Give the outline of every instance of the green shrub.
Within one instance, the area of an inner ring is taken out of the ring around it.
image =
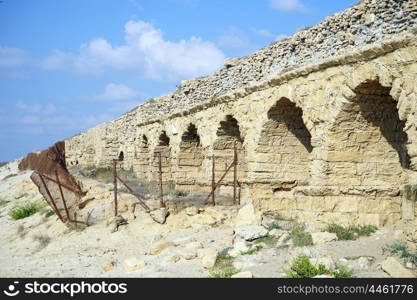
[[[1,167],[7,164],[7,162],[0,162],[0,167]]]
[[[344,226],[336,224],[330,224],[323,230],[329,232],[334,233],[336,234],[339,240],[353,240],[360,236],[368,236],[375,232],[377,228],[377,227],[371,225],[357,226]]]
[[[396,242],[390,245],[389,245],[383,249],[385,253],[386,252],[397,255],[405,261],[407,262],[411,262],[417,265],[417,253],[415,254],[408,252],[404,244],[399,242]]]
[[[290,236],[295,246],[306,246],[313,245],[313,242],[312,237],[310,233],[305,232],[305,225],[299,223],[295,225],[289,233]]]
[[[9,216],[14,220],[22,219],[30,216],[36,213],[42,208],[44,207],[44,203],[34,202],[28,202],[23,205],[14,207],[9,213]]]
[[[189,195],[189,192],[187,191],[178,190],[174,190],[172,193],[173,196],[178,197],[185,197]]]
[[[18,200],[24,197],[27,197],[29,195],[26,193],[24,193],[19,195],[13,198],[16,200]]]
[[[268,235],[266,236],[265,236],[255,240],[254,243],[255,244],[259,244],[264,243],[268,246],[275,246],[278,240],[279,239],[273,236]]]
[[[218,254],[215,265],[214,266],[210,272],[210,277],[213,278],[229,278],[235,274],[239,273],[240,270],[237,270],[233,265],[233,257],[229,256],[227,253],[227,251],[223,251]]]
[[[246,251],[241,251],[240,254],[243,255],[252,255],[256,253],[263,248],[259,245],[255,245],[254,247]]]
[[[311,278],[320,275],[331,275],[338,278],[342,278],[351,277],[354,273],[346,268],[347,267],[342,266],[335,270],[331,270],[327,269],[324,265],[320,264],[316,266],[310,263],[309,257],[305,255],[301,255],[296,258],[292,261],[290,265],[290,269],[283,269],[286,275],[291,278]]]
[[[48,210],[45,214],[45,218],[46,216],[47,218],[55,214],[56,213],[52,210]]]

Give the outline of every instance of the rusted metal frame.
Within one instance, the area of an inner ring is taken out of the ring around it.
[[[215,159],[215,155],[213,155],[212,158],[212,185],[211,187],[212,205],[215,206],[215,192],[214,194],[215,188]]]
[[[79,190],[76,190],[68,186],[63,183],[60,183],[62,187],[79,195],[85,195],[85,193]],[[42,174],[43,177],[57,184],[59,183],[54,179],[44,174]],[[38,174],[40,174],[39,171]]]
[[[49,190],[43,177],[39,172],[38,174],[46,191],[48,196],[49,197],[55,211],[55,212],[58,216],[60,220],[64,223],[65,223],[63,219],[61,214],[60,213],[52,196]]]
[[[159,152],[159,175],[160,193],[160,206],[161,208],[165,208],[166,207],[164,202],[163,199],[163,189],[162,166],[162,154],[163,153]]]
[[[118,207],[117,190],[117,175],[116,164],[116,160],[113,160],[113,176],[114,190],[113,188],[114,194],[114,206],[115,216],[119,215],[118,214]]]
[[[150,208],[146,205],[139,195],[134,192],[128,185],[128,184],[123,181],[119,176],[116,176],[117,179],[128,189],[130,193],[136,197],[136,198],[140,201],[134,204],[139,204],[147,211],[145,212],[150,212]]]
[[[68,209],[64,195],[59,178],[57,169],[56,171],[55,169],[56,181],[57,181],[60,193],[63,203],[67,218],[68,221],[70,221],[70,217]]]
[[[225,177],[233,166],[235,162],[233,161],[229,166],[225,172],[217,183],[214,187],[209,195],[206,200],[207,202],[220,184],[221,182]]]

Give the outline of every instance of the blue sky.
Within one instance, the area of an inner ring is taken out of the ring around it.
[[[111,120],[146,100],[172,91],[181,80],[209,74],[222,66],[224,58],[248,55],[276,40],[294,33],[303,27],[315,25],[329,15],[353,5],[356,0],[184,0],[3,0],[0,4],[0,161],[9,161],[25,155],[34,150],[44,149],[59,140],[64,139],[101,123]]]

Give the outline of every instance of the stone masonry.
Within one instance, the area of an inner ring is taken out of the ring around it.
[[[364,0],[347,10],[329,17],[318,25],[301,31],[290,37],[274,43],[250,56],[226,60],[224,68],[209,76],[182,82],[178,89],[165,97],[150,100],[112,122],[101,125],[66,140],[66,159],[68,165],[94,166],[108,166],[122,154],[124,169],[133,168],[138,177],[148,181],[156,181],[159,156],[161,152],[164,181],[172,181],[178,189],[209,191],[211,185],[212,155],[216,156],[216,178],[219,178],[233,159],[233,147],[238,149],[238,175],[241,203],[252,203],[260,210],[278,211],[285,216],[322,225],[326,223],[389,225],[403,218],[416,219],[417,203],[403,196],[403,186],[417,183],[417,0]],[[229,174],[225,179],[223,190],[231,186],[233,174]]]

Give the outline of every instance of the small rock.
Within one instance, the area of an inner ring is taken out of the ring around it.
[[[216,262],[218,253],[217,250],[213,249],[209,249],[208,248],[204,249],[200,249],[197,253],[199,258],[201,258],[202,264],[204,268],[208,269],[213,268]]]
[[[199,209],[197,207],[193,206],[189,207],[187,207],[185,211],[188,216],[194,216],[198,214],[199,213]]]
[[[155,210],[154,210],[150,212],[150,215],[155,222],[162,224],[164,224],[169,213],[167,208],[160,208]]]
[[[112,270],[115,265],[115,262],[113,261],[109,261],[105,263],[103,267],[103,270],[106,272],[110,271],[111,270]]]
[[[312,278],[336,278],[332,275],[325,274],[321,275],[317,275]]]
[[[277,241],[276,246],[278,248],[286,246],[290,246],[291,245],[290,236],[288,232],[284,232]]]
[[[186,260],[191,260],[197,257],[197,252],[194,250],[186,249],[181,250],[178,254],[179,255]]]
[[[195,251],[199,249],[202,249],[203,247],[203,245],[199,242],[195,241],[197,242],[192,242],[185,245],[185,248],[191,250],[195,250]]]
[[[244,272],[240,272],[231,276],[231,278],[253,278],[253,274],[249,271],[242,271]]]
[[[406,268],[411,269],[413,269],[414,268],[414,264],[411,262],[407,262],[406,264]]]
[[[228,251],[228,254],[232,257],[238,257],[243,252],[250,250],[250,248],[246,242],[247,241],[241,240],[239,240],[234,243],[233,248]]]
[[[124,268],[126,272],[130,272],[138,270],[145,268],[146,265],[144,261],[140,260],[139,261],[136,257],[132,257],[127,259],[126,259],[123,264]]]
[[[165,241],[161,240],[163,241],[159,241],[151,245],[151,246],[148,251],[148,254],[152,255],[156,255],[160,253],[167,248],[174,246],[174,243],[170,241]]]
[[[314,245],[319,244],[325,243],[338,240],[336,233],[322,232],[311,233],[313,243]]]
[[[287,232],[285,230],[277,229],[273,229],[269,231],[268,235],[273,236],[277,238],[279,238],[285,233]]]
[[[170,263],[174,263],[178,262],[181,258],[181,256],[177,254],[173,255],[172,255],[167,258],[166,261]]]
[[[392,277],[397,278],[412,278],[416,276],[411,272],[411,271],[407,269],[399,262],[393,257],[388,257],[387,259],[380,264],[381,268]]]
[[[256,213],[254,208],[252,204],[247,204],[241,208],[238,212],[237,216],[235,218],[234,222],[236,227],[251,225],[257,225],[261,223],[261,215],[258,213]]]
[[[240,227],[235,229],[235,235],[240,237],[247,241],[252,241],[260,238],[265,236],[269,233],[268,232],[264,227],[260,226],[243,226],[245,227]]]

